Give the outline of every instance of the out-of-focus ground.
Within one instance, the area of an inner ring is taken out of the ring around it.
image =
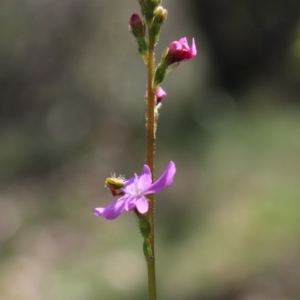
[[[141,170],[145,155],[144,99],[146,72],[127,27],[130,14],[138,11],[138,1],[65,1],[3,0],[0,7],[0,300],[80,300],[147,299],[146,268],[142,253],[142,243],[133,214],[125,214],[112,222],[93,216],[94,206],[106,206],[113,198],[104,187],[104,179],[112,172],[125,174],[129,177]],[[160,114],[156,152],[156,173],[162,172],[170,160],[176,161],[177,173],[173,187],[157,195],[156,238],[158,288],[159,300],[300,300],[300,130],[299,91],[300,40],[299,5],[294,1],[246,1],[190,1],[170,1],[162,1],[169,13],[157,51],[157,62],[163,50],[173,41],[184,36],[197,39],[198,57],[183,63],[167,77],[162,86],[168,93]]]

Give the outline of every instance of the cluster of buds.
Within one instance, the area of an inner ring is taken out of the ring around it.
[[[147,161],[149,165],[145,164],[140,175],[135,174],[131,178],[127,179],[123,175],[117,176],[113,174],[105,180],[105,186],[110,189],[113,196],[120,197],[105,207],[101,206],[94,209],[94,215],[103,217],[108,220],[113,220],[117,218],[124,212],[134,211],[138,219],[139,228],[143,238],[143,251],[147,262],[149,290],[149,299],[156,300],[155,273],[154,232],[154,215],[155,209],[154,194],[162,191],[172,185],[174,177],[176,173],[176,165],[172,160],[158,179],[154,180],[153,172],[154,168],[155,137],[159,115],[159,109],[161,108],[163,99],[166,98],[167,94],[160,85],[168,73],[176,67],[180,62],[191,59],[197,55],[194,38],[190,47],[185,36],[177,41],[173,41],[165,51],[159,64],[155,67],[155,47],[158,41],[162,26],[167,17],[168,13],[161,5],[162,0],[138,0],[141,8],[141,16],[136,13],[132,14],[129,21],[129,28],[137,43],[139,52],[148,69],[147,90],[145,94],[146,106],[147,150]]]
[[[148,24],[150,24],[152,21],[154,16],[154,12],[159,5],[160,5],[162,1],[160,0],[139,0],[139,3],[141,7],[141,10],[142,14],[145,18]]]
[[[132,14],[129,23],[129,27],[138,44],[139,52],[146,65],[148,62],[148,42],[146,36],[146,27],[148,28],[149,34],[154,40],[156,45],[158,40],[162,26],[167,17],[168,13],[161,5],[161,0],[139,0],[141,8],[142,16],[144,17],[145,21],[137,14]],[[170,45],[164,52],[161,62],[157,66],[154,79],[154,87],[156,91],[157,108],[161,106],[161,101],[166,95],[165,93],[162,98],[158,95],[162,92],[158,88],[168,73],[180,64],[180,62],[191,59],[197,55],[197,51],[194,38],[193,37],[191,47],[188,45],[187,38],[183,37],[177,41],[173,41]]]
[[[148,45],[146,37],[146,23],[151,35],[154,39],[156,44],[158,40],[162,25],[166,19],[168,14],[167,10],[160,6],[161,1],[157,1],[151,0],[153,1],[140,0],[141,10],[142,14],[145,18],[146,22],[142,20],[142,19],[138,14],[134,13],[131,17],[129,21],[129,29],[132,33],[137,41],[138,45],[139,52],[146,65],[148,61],[147,59],[148,51]]]

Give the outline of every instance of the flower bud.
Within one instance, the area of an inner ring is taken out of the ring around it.
[[[191,49],[189,46],[185,37],[177,41],[173,41],[168,49],[164,52],[162,60],[157,67],[155,74],[154,81],[155,87],[159,86],[167,74],[177,66],[178,66],[180,62],[190,59],[196,56],[197,52],[195,42],[193,37]]]
[[[141,37],[145,37],[145,24],[142,20],[138,14],[135,13],[131,15],[129,22],[129,26],[130,30],[132,33],[136,38]]]
[[[157,105],[160,104],[163,99],[166,98],[167,94],[161,87],[158,87],[158,88],[156,92],[156,103]]]
[[[154,18],[153,23],[155,24],[162,25],[165,20],[166,20],[168,13],[168,11],[161,6],[159,6],[155,9],[154,14]]]
[[[141,11],[143,15],[144,16],[145,16],[147,22],[152,22],[152,21],[156,7],[160,5],[162,1],[160,0],[139,0],[139,3],[141,7]]]
[[[193,37],[192,42],[192,47],[190,48],[187,42],[187,40],[185,36],[184,38],[182,38],[178,41],[174,41],[171,43],[169,48],[164,58],[164,60],[168,61],[169,65],[174,63],[179,62],[190,59],[196,56],[197,52],[195,42]]]
[[[156,105],[158,105],[165,97],[166,99],[167,94],[161,87],[158,87],[155,94],[156,100]],[[148,95],[148,94],[147,90],[144,97],[147,99]]]
[[[145,63],[147,63],[148,55],[148,46],[147,41],[145,37],[146,28],[145,23],[140,17],[138,14],[132,14],[129,21],[129,28],[132,33],[134,36],[138,44],[138,48],[139,52]]]
[[[154,13],[153,24],[151,29],[155,37],[155,41],[157,42],[158,40],[161,28],[164,22],[167,17],[168,13],[168,11],[161,6],[159,6],[155,9]]]

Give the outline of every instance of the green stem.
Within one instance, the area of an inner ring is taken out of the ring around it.
[[[147,112],[146,118],[147,126],[147,164],[151,170],[152,176],[152,181],[154,181],[154,164],[155,142],[155,118],[154,114],[155,106],[155,93],[153,84],[153,80],[155,72],[155,56],[154,52],[155,44],[155,40],[153,34],[151,34],[151,30],[148,30],[149,34],[148,63],[147,65],[148,69],[148,78],[147,85],[148,89]],[[154,230],[155,204],[154,195],[152,194],[148,197],[150,204],[148,215],[151,226],[151,232],[149,240],[151,248],[151,256],[146,257],[147,262],[148,276],[149,298],[151,300],[156,300],[156,290],[155,267],[155,257]]]

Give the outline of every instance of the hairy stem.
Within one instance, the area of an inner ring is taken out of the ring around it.
[[[147,66],[148,70],[148,77],[147,86],[148,90],[147,109],[146,119],[147,125],[147,164],[150,168],[152,175],[152,181],[154,181],[154,164],[155,142],[155,118],[154,114],[155,106],[155,93],[153,84],[153,80],[155,71],[155,56],[154,52],[155,42],[153,34],[151,34],[151,30],[148,30],[149,34],[148,62]],[[156,290],[155,267],[155,249],[154,238],[155,236],[154,231],[155,206],[155,202],[153,193],[148,198],[150,202],[149,213],[148,212],[149,221],[151,225],[151,232],[149,241],[151,249],[151,256],[146,257],[147,262],[148,274],[149,298],[151,300],[156,300]]]

